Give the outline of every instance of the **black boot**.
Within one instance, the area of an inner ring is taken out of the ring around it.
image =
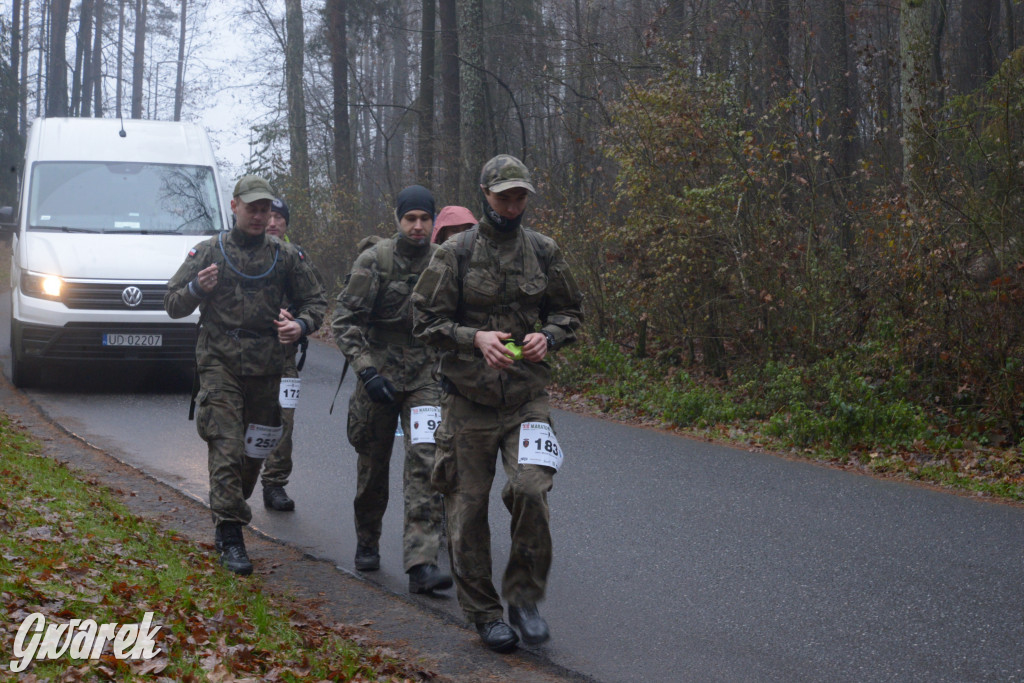
[[[368,545],[358,544],[354,560],[355,568],[360,571],[375,571],[380,569],[380,556],[377,547]]]
[[[509,620],[512,626],[518,630],[524,642],[531,645],[543,643],[550,638],[549,628],[545,620],[541,617],[535,604],[528,604],[518,607],[509,605]]]
[[[448,574],[441,571],[435,564],[420,564],[412,567],[408,572],[409,578],[409,592],[414,593],[424,593],[451,588],[453,583],[452,577]]]
[[[225,522],[218,525],[215,532],[215,545],[220,555],[220,564],[232,572],[244,576],[252,574],[253,566],[248,557],[245,547],[241,524],[232,522]]]
[[[513,630],[503,621],[499,619],[491,622],[476,624],[476,629],[482,640],[487,647],[493,651],[501,653],[507,653],[512,651],[518,642],[518,638]]]
[[[295,503],[287,494],[283,486],[263,486],[263,499],[265,507],[277,511],[293,511],[295,508]]]

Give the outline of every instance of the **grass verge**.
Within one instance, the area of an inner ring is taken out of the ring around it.
[[[961,429],[963,423],[907,401],[911,376],[907,370],[892,367],[891,359],[880,348],[851,349],[803,369],[773,362],[732,376],[728,382],[692,377],[684,368],[657,360],[633,358],[606,340],[566,348],[555,357],[556,396],[566,408],[603,414],[624,421],[651,425],[718,441],[776,451],[887,476],[900,477],[1014,501],[1024,501],[1024,455],[1020,445],[1008,447],[987,442],[984,434]]]
[[[220,568],[210,552],[129,512],[108,489],[80,479],[64,465],[39,455],[39,447],[28,434],[0,412],[0,608],[3,643],[0,677],[13,676],[22,681],[55,680],[63,681],[128,680],[212,682],[341,680],[346,681],[420,681],[415,668],[384,650],[362,646],[346,637],[346,626],[329,627],[311,620],[300,604],[265,593],[260,577],[237,578]],[[90,619],[99,624],[140,624],[147,612],[153,612],[154,640],[160,651],[152,659],[118,659],[109,639],[97,658],[75,657],[74,619]],[[15,640],[20,625],[35,612],[43,615],[46,624],[70,624],[63,638],[72,646],[58,659],[34,660],[19,674],[11,673],[11,662],[25,655],[30,637],[16,651]]]

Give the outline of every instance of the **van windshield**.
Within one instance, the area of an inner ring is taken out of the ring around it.
[[[28,219],[29,229],[76,232],[156,234],[212,234],[225,228],[218,201],[218,191],[213,170],[208,167],[169,164],[61,161],[36,163],[32,167]]]

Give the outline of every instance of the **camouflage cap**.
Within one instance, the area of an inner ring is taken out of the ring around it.
[[[248,204],[260,200],[264,199],[272,201],[276,198],[276,194],[272,189],[267,181],[261,177],[254,175],[245,175],[237,181],[233,192],[233,196]]]
[[[511,155],[503,154],[494,157],[484,164],[480,178],[480,184],[486,189],[496,194],[515,187],[524,188],[532,193],[537,192],[531,182],[529,171],[519,159]]]

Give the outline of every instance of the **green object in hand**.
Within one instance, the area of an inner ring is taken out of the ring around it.
[[[523,358],[522,351],[522,347],[516,344],[513,340],[509,340],[504,343],[505,348],[509,350],[512,354],[513,360],[520,360]]]

